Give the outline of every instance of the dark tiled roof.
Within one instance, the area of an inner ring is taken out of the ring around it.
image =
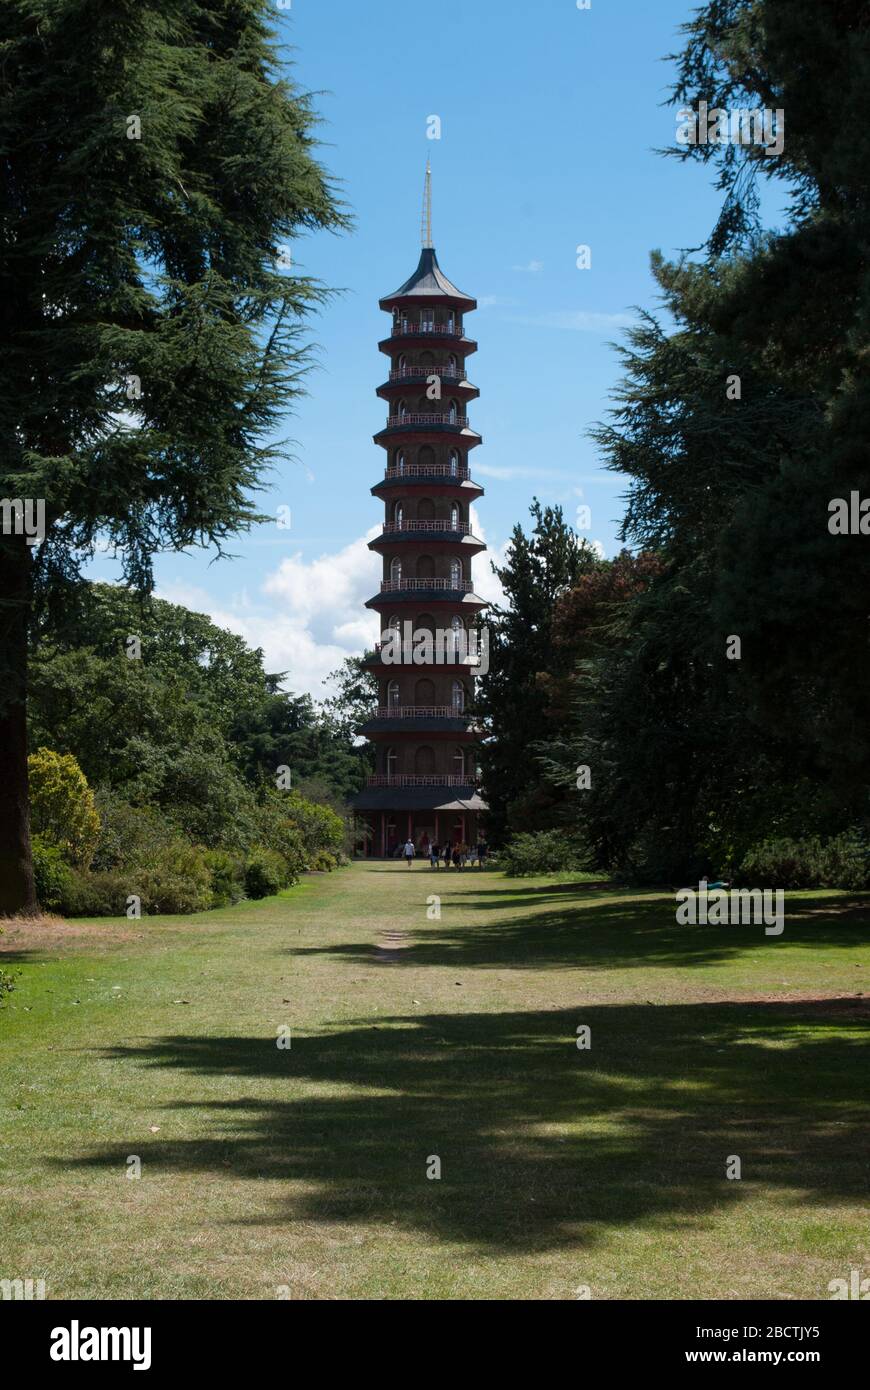
[[[464,798],[456,796],[454,789],[431,787],[417,788],[373,787],[365,789],[351,798],[351,805],[357,810],[432,810],[457,812],[466,811],[484,811],[488,808],[475,789],[469,787],[470,795]]]
[[[441,271],[434,248],[423,248],[418,265],[414,273],[397,291],[381,300],[382,307],[394,300],[409,296],[421,296],[459,300],[473,307],[477,302],[454,286]]]

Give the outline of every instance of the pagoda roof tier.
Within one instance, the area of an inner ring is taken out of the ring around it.
[[[352,808],[362,811],[382,811],[434,810],[441,812],[484,812],[489,808],[471,784],[467,789],[451,787],[367,787],[351,799]],[[457,792],[467,791],[465,796],[457,796]]]
[[[438,424],[404,422],[386,426],[372,437],[374,442],[388,448],[403,443],[426,444],[435,445],[444,442],[445,438],[463,445],[469,450],[482,444],[482,436],[468,427],[446,423]]]
[[[412,741],[418,743],[421,739],[437,741],[453,740],[461,742],[480,742],[481,732],[470,724],[469,717],[458,717],[454,719],[432,719],[420,720],[379,718],[368,720],[356,727],[356,732],[365,735],[374,742],[384,738],[392,742]]]
[[[436,553],[447,550],[465,552],[472,555],[479,554],[487,549],[486,543],[476,537],[452,530],[449,525],[445,525],[443,530],[415,529],[412,523],[406,523],[401,530],[385,531],[367,544],[370,550],[382,552],[389,548],[398,547],[397,553],[411,545],[418,549],[421,544]]]
[[[419,300],[425,303],[436,301],[448,302],[468,312],[477,307],[477,301],[460,290],[445,276],[439,265],[434,247],[424,246],[418,264],[412,276],[394,292],[379,301],[380,308],[388,311],[398,305]]]
[[[392,607],[410,602],[420,609],[425,605],[426,611],[447,611],[454,612],[458,609],[467,612],[475,612],[487,606],[487,602],[472,592],[464,592],[460,590],[416,589],[384,590],[365,602],[365,607],[380,610],[388,610]]]
[[[442,671],[460,674],[464,672],[471,677],[475,676],[479,669],[479,661],[467,658],[455,660],[448,659],[428,662],[414,661],[411,657],[407,660],[384,662],[381,650],[382,643],[377,643],[375,650],[365,653],[362,659],[363,665],[384,673],[392,671],[413,670],[420,674],[430,671]]]
[[[443,475],[439,476],[426,474],[415,476],[393,474],[382,479],[371,487],[370,492],[377,497],[397,497],[407,494],[409,488],[426,489],[427,495],[465,498],[469,502],[476,500],[485,493],[483,486],[472,480],[449,480]]]
[[[484,494],[484,487],[472,479],[451,478],[447,473],[439,474],[422,472],[414,473],[407,471],[401,474],[397,472],[389,473],[372,486],[370,490],[373,496],[384,497],[405,494],[409,488],[425,488],[428,493],[434,496],[450,496],[464,498],[469,501],[475,500]]]
[[[402,375],[389,380],[376,388],[376,395],[382,399],[388,400],[395,396],[401,396],[410,392],[426,390],[427,380],[425,376],[415,375]],[[480,394],[479,388],[465,378],[452,378],[441,376],[442,393],[452,395],[467,401],[477,398]],[[428,376],[440,376],[436,367],[430,367],[425,369]]]
[[[418,347],[422,345],[432,346],[434,341],[466,357],[479,350],[476,341],[465,336],[464,332],[444,333],[437,333],[427,329],[416,328],[409,324],[406,332],[395,328],[389,337],[378,342],[378,349],[387,355],[392,355],[401,348]]]

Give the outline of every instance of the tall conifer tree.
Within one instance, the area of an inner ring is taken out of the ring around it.
[[[224,543],[257,519],[250,496],[280,449],[268,444],[281,414],[300,390],[307,352],[303,318],[328,292],[289,264],[291,239],[306,231],[344,226],[346,217],[313,151],[315,115],[309,98],[278,73],[279,54],[262,0],[4,0],[0,22],[0,498],[44,501],[46,538],[38,548],[8,525],[0,538],[0,914],[35,907],[29,848],[26,765],[27,636],[36,603],[53,607],[100,539],[118,549],[129,583],[147,591],[155,550]]]

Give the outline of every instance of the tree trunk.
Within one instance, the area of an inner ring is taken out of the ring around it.
[[[0,539],[0,914],[35,913],[37,909],[31,854],[27,754],[27,646],[31,599],[32,553],[23,536],[3,535]]]

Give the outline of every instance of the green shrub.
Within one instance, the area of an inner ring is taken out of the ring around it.
[[[65,862],[60,848],[47,842],[39,835],[33,835],[31,842],[33,867],[37,900],[43,910],[56,911],[61,908],[70,879],[71,869]]]
[[[264,837],[263,845],[254,847],[251,855],[256,855],[259,849],[266,848],[278,855],[282,861],[281,876],[281,886],[287,886],[297,881],[299,877],[309,866],[309,855],[298,827],[291,820],[283,818],[273,820]]]
[[[316,853],[310,865],[311,869],[315,871],[328,872],[336,868],[338,864],[337,858],[332,854],[325,850],[321,850]]]
[[[99,871],[69,870],[69,875],[59,907],[65,916],[121,916],[126,914],[128,897],[139,897],[141,914],[184,914],[202,911],[211,906],[213,894],[212,875],[203,850],[180,839],[176,839],[161,846],[149,864]]]
[[[245,888],[249,898],[258,899],[277,894],[286,881],[287,871],[285,861],[279,853],[265,846],[260,846],[254,850],[248,860],[245,870]]]
[[[328,806],[320,805],[294,794],[285,801],[285,815],[299,828],[309,860],[321,849],[336,856],[341,853],[345,838],[345,825],[340,816]]]
[[[280,793],[271,788],[265,795],[261,809],[261,842],[281,854],[287,863],[289,882],[293,881],[310,866],[318,853],[325,852],[338,860],[343,852],[346,836],[346,827],[341,817],[329,807],[312,802],[296,793]]]
[[[132,874],[134,885],[129,891],[140,895],[143,905],[152,914],[187,914],[205,910],[211,906],[213,892],[211,872],[203,850],[179,838],[164,846],[151,864],[137,868]]]
[[[211,876],[211,899],[210,906],[214,908],[232,905],[244,897],[245,881],[245,865],[243,859],[223,849],[207,849],[203,854]]]
[[[585,870],[589,863],[588,851],[574,838],[559,831],[551,830],[517,834],[499,855],[499,864],[509,876],[527,876],[566,870]]]
[[[129,805],[114,789],[100,787],[94,795],[101,822],[100,834],[90,867],[95,871],[105,871],[129,866],[148,865],[177,835],[154,807]]]
[[[68,873],[62,897],[57,908],[65,917],[118,917],[126,915],[128,895],[139,891],[131,884],[129,874],[119,870],[94,872],[71,868]],[[147,911],[147,903],[141,902],[141,911]]]
[[[824,841],[816,837],[801,839],[780,838],[767,840],[752,848],[743,858],[738,875],[741,883],[774,888],[801,888],[824,887],[855,891],[870,888],[870,849],[864,836],[856,831],[849,831]]]
[[[100,834],[100,819],[95,805],[94,796],[75,757],[70,754],[62,755],[41,746],[28,760],[31,829],[47,843],[58,847],[68,863],[85,868],[90,865]]]

